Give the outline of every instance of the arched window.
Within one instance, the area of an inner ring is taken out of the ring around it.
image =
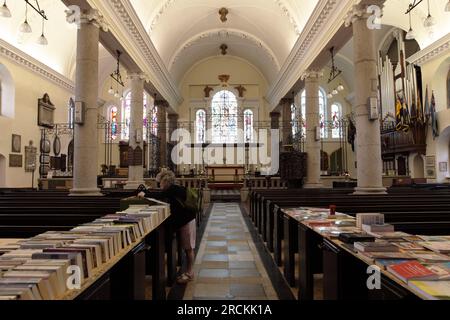
[[[448,102],[447,103],[447,108],[450,108],[450,70],[449,70],[447,78],[447,98]]]
[[[15,114],[15,88],[14,81],[10,72],[4,65],[0,63],[0,116],[5,116],[10,118],[14,118]]]
[[[331,107],[331,111],[332,131],[332,138],[335,139],[340,139],[342,136],[341,120],[342,118],[342,107],[341,105],[337,103],[333,103]]]
[[[150,117],[150,133],[155,136],[157,136],[158,132],[158,118],[157,120],[158,112],[158,108],[157,106],[153,106],[149,115]]]
[[[121,139],[125,140],[129,140],[130,128],[131,106],[131,91],[125,97],[123,101],[122,114],[122,120],[123,126],[122,130]],[[147,95],[144,91],[143,96],[143,136],[145,140],[147,137],[147,129],[148,123],[147,104],[148,102]],[[157,123],[154,124],[157,126]],[[153,127],[152,130],[153,133]]]
[[[118,108],[115,106],[113,106],[109,108],[108,120],[110,124],[110,132],[111,140],[114,141],[117,139],[118,133]]]
[[[249,109],[248,109],[244,111],[244,127],[245,141],[243,142],[248,143],[253,142],[254,136],[254,130],[253,132],[254,126],[254,118],[253,111],[252,111]]]
[[[295,137],[299,131],[300,123],[298,115],[298,110],[296,105],[292,103],[291,108],[291,121],[293,137]]]
[[[323,89],[319,87],[319,93],[318,91],[319,99],[319,117],[320,121],[319,123],[321,130],[321,138],[326,138],[328,137],[328,133],[325,127],[325,124],[327,120],[327,103],[326,96]],[[301,96],[301,106],[303,123],[303,125],[302,131],[304,135],[306,132],[306,92],[304,89]]]
[[[238,134],[238,105],[236,96],[231,91],[223,90],[214,95],[211,108],[212,110],[212,143],[236,143]]]
[[[206,143],[206,114],[205,110],[201,109],[196,112],[196,143]]]

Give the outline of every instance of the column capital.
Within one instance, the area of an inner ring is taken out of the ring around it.
[[[294,103],[294,99],[292,98],[283,98],[282,100],[281,98],[279,105],[289,105],[289,106],[293,104]]]
[[[358,3],[360,4],[353,5],[352,9],[348,12],[346,17],[345,20],[345,26],[347,27],[351,26],[354,21],[358,19],[367,19],[372,16],[377,15],[377,12],[370,8],[371,7],[378,7],[380,11],[378,12],[381,14],[383,9],[385,0],[371,0],[370,3],[366,2]]]
[[[172,121],[178,121],[179,117],[179,115],[174,113],[170,113],[172,114],[168,114],[168,119]]]
[[[281,115],[281,113],[279,112],[270,112],[270,114],[269,114],[271,118],[280,117]]]
[[[323,71],[321,70],[317,70],[311,69],[313,70],[308,70],[303,73],[301,77],[302,80],[316,80],[320,79],[323,75]]]
[[[127,79],[132,80],[132,81],[135,80],[140,80],[145,81],[146,79],[145,74],[141,73],[130,73],[128,74],[127,75]]]
[[[77,24],[78,28],[80,28],[82,24],[91,24],[104,31],[104,32],[108,32],[109,28],[102,14],[98,10],[94,9],[82,10],[77,6],[70,6],[69,9],[65,11],[66,15],[66,21],[69,23],[73,23]]]
[[[154,102],[155,106],[156,106],[160,108],[168,108],[169,106],[168,102],[164,100],[155,100],[155,104]]]

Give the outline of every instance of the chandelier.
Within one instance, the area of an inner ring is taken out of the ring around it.
[[[332,64],[329,79],[328,78],[328,83],[330,83],[338,77],[342,72],[342,70],[338,69],[335,64],[334,48],[333,46],[330,50],[331,56],[331,60]],[[333,96],[338,94],[346,88],[340,83],[337,87],[330,92],[328,93],[327,98],[329,99],[333,98]]]
[[[123,89],[125,85],[124,84],[120,70],[120,57],[122,53],[118,50],[116,51],[117,55],[117,66],[116,70],[112,73],[110,75],[111,86],[108,92],[110,95],[114,95],[115,98],[120,98],[122,101],[123,97]],[[113,79],[116,87],[115,90],[113,88]],[[121,86],[121,96],[119,93],[119,86]]]
[[[48,20],[45,11],[40,8],[39,1],[35,0],[35,6],[28,0],[24,0],[25,4],[25,19],[23,23],[19,26],[19,32],[23,34],[28,33],[32,33],[32,29],[28,21],[28,8],[30,7],[39,14],[42,18],[42,23],[41,36],[37,39],[37,43],[41,45],[48,45],[48,41],[44,34],[45,21]],[[0,8],[0,17],[11,18],[12,16],[11,12],[7,5],[7,1],[5,0],[3,4]]]
[[[411,40],[415,39],[415,34],[413,28],[412,29],[411,13],[418,5],[424,1],[425,0],[415,0],[411,3],[409,3],[408,8],[405,14],[409,14],[409,30],[406,35],[406,40]],[[425,28],[429,29],[431,33],[431,29],[436,23],[435,19],[431,14],[430,6],[430,2],[431,1],[427,0],[428,14],[426,19],[425,19],[423,24]],[[449,0],[446,5],[444,9],[445,12],[450,12],[450,0]]]

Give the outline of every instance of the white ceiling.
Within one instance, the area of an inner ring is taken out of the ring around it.
[[[28,21],[32,28],[33,32],[21,37],[18,31],[20,26],[25,20],[25,1],[12,0],[14,1],[6,1],[13,18],[4,18],[0,17],[0,37],[9,43],[23,51],[34,58],[50,67],[67,77],[70,78],[75,62],[76,52],[76,25],[69,25],[66,21],[66,16],[64,11],[68,9],[60,0],[39,0],[40,8],[44,9],[49,20],[46,22],[45,33],[50,45],[46,46],[37,45],[36,41],[41,34],[42,17],[32,9],[28,9]]]
[[[423,49],[450,32],[450,13],[444,11],[445,7],[449,0],[430,0],[430,13],[435,18],[436,24],[433,28],[433,33],[430,37],[430,32],[424,27],[423,23],[428,14],[427,0],[425,0],[412,11],[412,27],[416,34],[416,40],[422,49]],[[407,0],[387,0],[383,11],[382,24],[398,27],[406,31],[409,31],[409,17],[405,13],[408,8],[408,4],[413,1]]]
[[[130,0],[164,62],[176,81],[180,81],[184,74],[198,61],[204,58],[220,54],[219,46],[223,43],[228,45],[230,54],[244,58],[259,68],[269,82],[275,78],[281,66],[285,61],[318,1],[318,0],[226,0],[217,1],[200,0]],[[221,7],[226,7],[229,11],[228,20],[225,24],[220,21],[218,12]]]

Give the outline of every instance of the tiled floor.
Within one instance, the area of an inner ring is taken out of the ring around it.
[[[185,300],[199,300],[206,299],[229,300],[277,300],[278,298],[260,258],[244,220],[238,203],[216,203],[213,207],[197,256],[195,266],[195,279],[187,285],[184,297]]]

